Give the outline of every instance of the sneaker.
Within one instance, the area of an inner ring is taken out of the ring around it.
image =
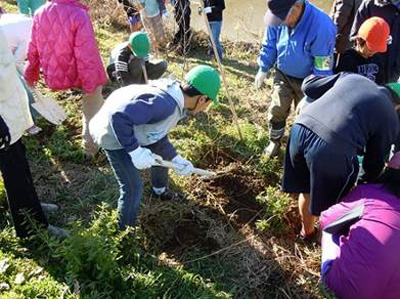
[[[186,199],[185,195],[183,193],[167,189],[166,191],[160,194],[159,195],[153,192],[153,194],[157,197],[162,201],[172,201],[170,200],[182,201]]]
[[[264,155],[268,158],[272,158],[278,155],[281,145],[282,144],[278,141],[270,141],[269,145],[264,149]]]
[[[54,212],[58,210],[59,210],[59,206],[55,204],[45,203],[42,202],[40,203],[43,211],[48,213],[50,212]]]
[[[68,237],[69,237],[69,233],[65,230],[54,226],[52,225],[48,225],[48,228],[49,234],[55,237],[62,238],[60,239],[64,239]]]

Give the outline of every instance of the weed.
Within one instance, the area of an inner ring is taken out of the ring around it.
[[[290,206],[292,199],[287,195],[282,193],[275,187],[269,186],[264,193],[257,196],[257,200],[263,207],[262,219],[256,221],[256,228],[262,231],[267,229],[271,229],[278,233],[283,233],[287,230],[286,223],[287,219],[285,216]]]

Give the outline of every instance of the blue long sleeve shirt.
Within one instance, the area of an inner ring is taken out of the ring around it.
[[[336,28],[329,16],[310,3],[305,0],[305,8],[302,16],[297,25],[293,28],[283,25],[275,27],[269,26],[266,30],[258,60],[258,64],[263,72],[268,72],[275,64],[279,70],[288,75],[297,78],[302,79],[311,74],[324,76],[332,74],[333,56],[336,34]]]
[[[129,152],[137,148],[140,144],[137,136],[135,136],[135,132],[132,128],[142,125],[147,125],[161,123],[173,114],[177,108],[177,104],[172,97],[165,93],[166,94],[144,94],[136,99],[124,104],[117,108],[115,112],[111,116],[111,124],[114,133],[119,143]],[[146,134],[149,136],[153,135],[153,136],[158,143],[162,139],[157,138],[156,134],[165,134],[165,132],[151,130]],[[172,148],[169,150],[175,152]]]
[[[162,79],[161,80],[151,81],[150,85],[131,85],[119,89],[113,92],[109,97],[98,113],[94,116],[89,125],[91,134],[93,138],[100,147],[109,150],[125,149],[128,153],[141,146],[149,147],[154,153],[161,155],[165,159],[170,160],[177,154],[175,149],[168,139],[167,134],[185,115],[184,104],[184,97],[179,82]]]

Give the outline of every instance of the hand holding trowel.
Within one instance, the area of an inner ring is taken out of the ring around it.
[[[157,164],[157,166],[162,166],[168,168],[175,169],[175,170],[180,168],[183,167],[183,166],[177,163],[172,162],[163,160],[162,157],[157,155],[153,154],[153,156]],[[214,172],[197,168],[193,168],[192,173],[199,175],[203,177],[208,178],[212,177],[216,175]]]

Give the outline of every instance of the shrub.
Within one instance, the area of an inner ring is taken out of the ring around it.
[[[258,220],[256,224],[257,228],[261,230],[269,229],[269,228],[277,232],[286,232],[286,220],[285,215],[288,210],[290,205],[291,199],[288,195],[283,193],[279,191],[277,187],[269,186],[264,193],[260,194],[256,199],[264,208],[262,219]]]

